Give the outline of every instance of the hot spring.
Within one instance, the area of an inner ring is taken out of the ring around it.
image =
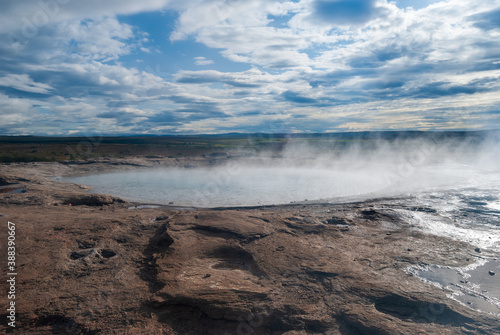
[[[364,175],[357,175],[344,171],[334,171],[323,168],[275,167],[251,167],[226,166],[215,168],[171,168],[108,173],[66,178],[61,180],[94,186],[93,193],[106,193],[122,197],[128,200],[158,204],[167,204],[172,203],[179,206],[214,207],[250,206],[280,204],[324,199],[356,197],[371,191],[384,188],[385,184],[383,180]]]
[[[232,159],[212,164],[208,167],[181,168],[169,167],[104,173],[84,176],[59,178],[63,180],[93,186],[92,192],[111,194],[128,200],[153,204],[173,204],[177,206],[216,207],[275,205],[287,204],[291,202],[330,201],[338,202],[361,201],[377,197],[390,197],[414,195],[429,191],[489,186],[499,180],[500,165],[498,159],[500,141],[474,143],[464,140],[432,140],[415,139],[402,141],[359,141],[340,148],[324,145],[292,144],[285,147],[278,153],[237,152]]]
[[[307,166],[295,166],[288,164],[249,164],[241,162],[215,167],[139,169],[125,172],[112,172],[81,176],[57,178],[60,180],[93,186],[92,193],[102,193],[114,195],[132,201],[154,204],[173,204],[177,206],[200,207],[223,207],[277,205],[299,202],[323,201],[330,202],[363,201],[371,198],[405,196],[419,194],[426,191],[475,186],[488,183],[498,176],[484,171],[480,172],[467,166],[444,164],[432,164],[415,168],[411,166],[397,166],[372,162],[360,164],[342,162],[342,164]]]
[[[280,159],[250,158],[211,167],[139,169],[126,172],[111,172],[83,176],[58,178],[59,180],[94,186],[92,192],[111,194],[128,200],[151,204],[172,204],[176,206],[201,207],[223,207],[277,205],[299,202],[341,203],[383,198],[383,201],[372,202],[381,208],[385,206],[399,213],[403,227],[466,242],[482,250],[500,251],[500,184],[499,145],[478,147],[461,147],[455,144],[436,147],[429,146],[386,149],[382,147],[370,152],[352,150],[340,157],[322,156],[310,148],[299,150],[295,148],[291,154],[285,151]],[[475,263],[470,269],[446,268],[430,265],[424,268],[408,268],[409,272],[428,282],[446,287],[454,292],[452,297],[472,308],[500,315],[500,300],[498,289],[492,290],[492,279],[483,268],[487,267],[494,272],[500,272],[498,259],[481,258],[482,263]],[[470,284],[466,287],[460,284],[468,275]],[[475,276],[473,271],[481,272],[481,276]],[[450,280],[458,285],[449,285]]]

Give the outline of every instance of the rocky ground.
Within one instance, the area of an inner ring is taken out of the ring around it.
[[[22,334],[289,334],[500,334],[500,322],[497,317],[472,310],[446,297],[447,292],[422,282],[404,271],[411,264],[433,264],[463,266],[474,262],[474,246],[411,230],[397,212],[381,200],[346,205],[316,204],[224,209],[195,209],[168,207],[135,209],[134,204],[106,195],[89,195],[87,187],[51,180],[51,176],[89,172],[110,168],[124,169],[165,164],[183,166],[210,164],[210,157],[169,162],[151,159],[105,160],[82,163],[21,163],[0,166],[0,223],[2,255],[6,249],[7,221],[15,222],[17,243],[16,328],[7,327],[7,293],[1,295],[0,332]],[[2,272],[7,273],[6,256],[1,257]],[[9,289],[3,279],[2,293]]]

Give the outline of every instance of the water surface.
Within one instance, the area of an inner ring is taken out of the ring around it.
[[[365,175],[355,175],[348,171],[335,171],[320,168],[276,167],[247,167],[234,170],[225,168],[158,169],[108,173],[74,177],[65,177],[60,180],[93,186],[92,193],[106,193],[121,197],[128,200],[159,204],[167,204],[171,203],[181,206],[212,207],[251,206],[262,205],[283,204],[300,201],[308,201],[324,199],[355,197],[384,188],[387,184],[384,180]]]

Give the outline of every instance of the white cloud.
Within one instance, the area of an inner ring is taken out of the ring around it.
[[[0,115],[4,116],[4,120],[8,119],[13,120],[19,120],[19,117],[25,118],[27,114],[30,114],[33,103],[27,99],[15,98],[8,97],[7,95],[0,93],[0,104],[2,107]]]
[[[42,83],[36,82],[26,74],[22,74],[18,75],[14,74],[9,74],[4,77],[0,77],[0,86],[9,87],[22,91],[27,92],[33,93],[48,94],[53,88],[49,85]]]
[[[265,26],[269,22],[268,15],[283,15],[296,6],[293,2],[258,0],[249,1],[243,0],[199,0],[197,1],[185,2],[185,6],[180,8],[181,15],[178,20],[177,28],[170,37],[172,41],[184,39],[189,35],[196,33],[206,29],[213,28],[217,29],[226,26],[230,26],[234,28],[243,27],[258,27]]]
[[[290,1],[266,1],[262,0],[254,1],[232,0],[234,1],[204,0],[198,2],[196,6],[190,5],[182,11],[178,21],[176,30],[171,34],[171,41],[186,39],[190,35],[196,35],[196,40],[212,48],[225,49],[221,54],[234,61],[247,62],[268,67],[281,68],[285,67],[307,66],[308,62],[307,56],[299,51],[309,46],[312,41],[307,40],[302,36],[297,35],[287,28],[277,29],[268,25],[272,20],[269,16],[283,16],[300,9],[301,4]]]
[[[215,62],[212,60],[207,59],[204,57],[194,57],[195,61],[195,64],[199,66],[204,66],[213,64]]]
[[[175,1],[167,0],[144,0],[140,1],[130,0],[109,0],[105,1],[93,0],[82,1],[70,0],[33,0],[15,1],[7,0],[2,3],[2,10],[0,13],[0,32],[7,33],[14,33],[30,39],[36,35],[38,30],[52,23],[106,16],[123,15],[157,10],[161,10],[170,5],[174,5]]]
[[[119,23],[116,18],[105,17],[94,20],[74,21],[60,23],[57,27],[58,31],[63,33],[69,44],[68,48],[70,52],[74,52],[79,55],[93,59],[100,59],[108,61],[111,59],[118,59],[118,57],[129,53],[134,46],[130,41],[134,36],[132,27],[126,24]]]

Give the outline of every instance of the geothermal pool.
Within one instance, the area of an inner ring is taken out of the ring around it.
[[[436,165],[422,166],[414,170],[391,169],[388,165],[374,164],[308,167],[276,165],[261,166],[236,164],[207,168],[180,168],[140,169],[124,172],[114,172],[72,177],[59,177],[58,180],[93,186],[92,193],[100,193],[111,194],[128,200],[153,204],[173,204],[177,206],[202,207],[226,207],[288,204],[292,202],[329,201],[339,202],[367,200],[371,198],[405,196],[419,194],[424,191],[443,190],[453,188],[475,186],[479,183],[489,182],[492,177],[469,167],[453,165]]]
[[[322,168],[274,167],[249,167],[234,169],[227,167],[218,168],[160,169],[109,173],[75,177],[64,177],[59,180],[94,186],[92,193],[104,193],[119,196],[128,200],[158,204],[174,204],[180,206],[213,207],[253,206],[278,204],[336,198],[346,198],[355,197],[384,188],[386,184],[385,180],[365,175],[355,175],[347,171],[334,171]]]

